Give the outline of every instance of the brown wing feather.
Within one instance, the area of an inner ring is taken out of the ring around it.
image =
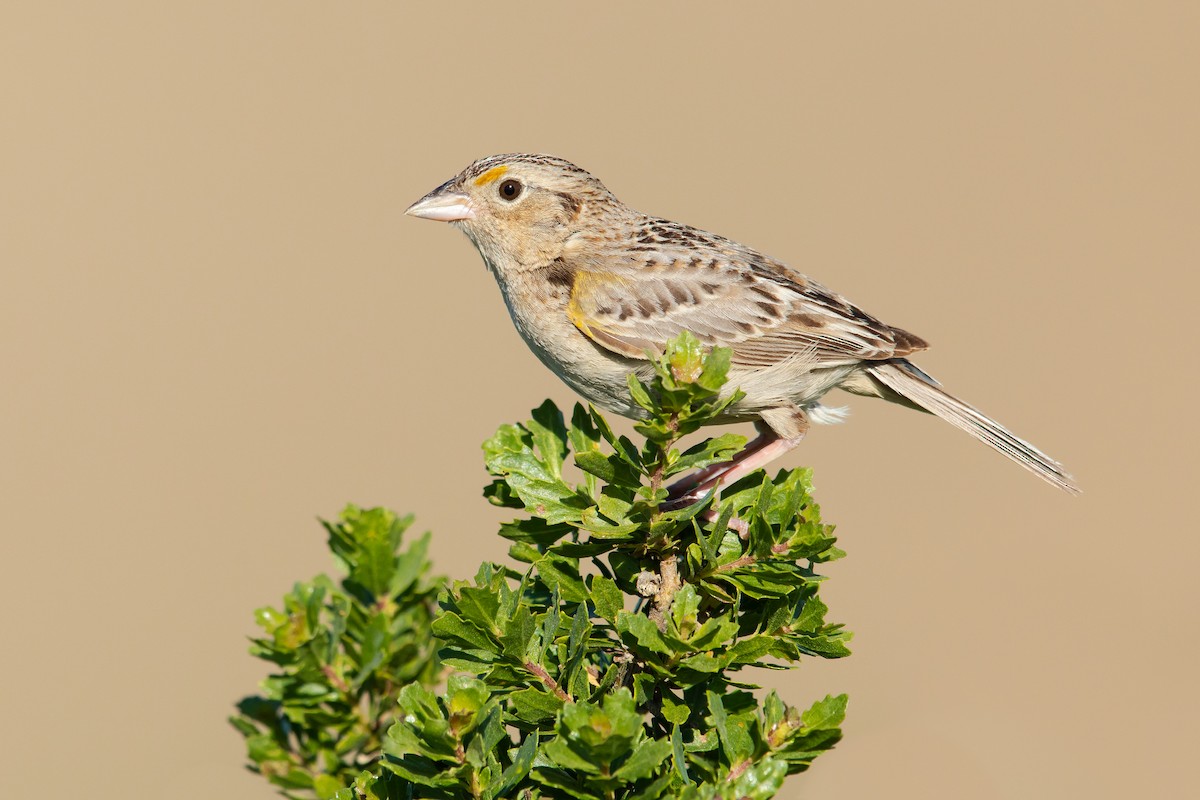
[[[925,349],[926,343],[918,337],[880,322],[843,298],[776,261],[710,233],[652,219],[632,250],[610,254],[591,252],[576,269],[568,311],[574,324],[597,343],[626,357],[645,358],[645,351],[658,352],[667,340],[687,329],[708,346],[732,346],[734,363],[749,367],[766,367],[796,357],[812,360],[814,367],[890,359]]]

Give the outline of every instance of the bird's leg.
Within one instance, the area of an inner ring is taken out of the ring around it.
[[[809,426],[807,415],[800,407],[789,405],[763,410],[761,419],[754,424],[760,434],[734,460],[700,470],[670,487],[667,508],[678,508],[697,501],[705,495],[723,485],[730,485],[796,447],[802,440]],[[744,539],[748,534],[748,523],[734,517],[728,523]],[[713,522],[719,517],[719,507],[715,504],[702,514],[704,521]]]
[[[791,404],[777,408],[765,409],[756,427],[760,435],[743,450],[733,461],[720,465],[723,469],[717,470],[705,469],[698,480],[688,480],[689,487],[671,504],[676,507],[695,502],[708,493],[737,481],[799,445],[808,429],[809,424],[807,416],[801,408]],[[748,537],[748,523],[733,517],[727,524],[743,538]],[[710,523],[716,521],[720,514],[718,505],[714,504],[702,514],[702,518]]]
[[[792,438],[775,438],[731,463],[731,467],[714,478],[695,487],[691,494],[697,499],[719,485],[730,485],[793,449],[802,441],[802,437]]]
[[[667,507],[680,507],[695,502],[716,487],[733,483],[796,447],[803,438],[803,430],[797,430],[798,436],[783,438],[766,424],[760,422],[755,424],[760,433],[734,460],[710,466],[695,472],[669,487],[669,494],[666,503]]]
[[[748,447],[730,464],[730,468],[696,486],[692,491],[692,496],[699,497],[722,484],[730,485],[796,447],[801,442],[809,427],[809,421],[804,409],[794,404],[788,403],[763,410],[756,427],[760,434],[753,447]]]
[[[754,451],[732,463],[732,467],[709,481],[696,487],[688,497],[689,502],[694,502],[712,489],[731,484],[794,448],[800,443],[802,437],[787,439],[776,437]],[[728,527],[737,532],[742,539],[748,538],[748,522],[733,516],[728,522]],[[701,518],[710,523],[715,522],[720,516],[719,506],[714,504],[702,514]]]
[[[719,478],[736,466],[740,460],[749,456],[759,449],[780,438],[768,428],[760,424],[755,424],[760,435],[747,444],[745,448],[731,461],[717,463],[692,472],[668,487],[668,503],[689,497],[699,498],[704,492],[697,493],[692,490],[703,484],[711,486],[713,480]]]

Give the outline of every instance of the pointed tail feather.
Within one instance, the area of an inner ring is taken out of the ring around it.
[[[906,361],[899,360],[871,366],[865,370],[885,390],[884,397],[914,405],[939,417],[995,449],[1048,482],[1072,494],[1077,494],[1081,491],[1059,463],[968,404],[945,392],[927,375]],[[889,398],[894,392],[899,398]]]

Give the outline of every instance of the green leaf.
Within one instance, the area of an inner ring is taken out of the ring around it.
[[[446,706],[452,731],[459,737],[475,728],[481,718],[490,698],[490,690],[482,680],[468,675],[456,674],[449,677],[446,695]]]
[[[574,459],[576,465],[585,472],[608,483],[612,483],[617,475],[617,468],[613,461],[614,457],[605,455],[599,450],[576,453]]]
[[[787,763],[781,760],[768,758],[749,768],[729,787],[727,796],[741,800],[767,800],[775,796],[781,789],[788,772]]]
[[[361,648],[359,654],[359,668],[353,682],[353,688],[357,689],[374,674],[388,654],[388,647],[391,640],[390,620],[382,614],[373,614],[363,629],[361,636]]]
[[[491,638],[476,626],[468,623],[456,614],[450,611],[444,611],[432,624],[432,632],[442,640],[452,643],[460,643],[468,648],[489,649],[494,648],[495,644]]]
[[[576,522],[581,519],[582,510],[590,506],[592,501],[581,496],[559,479],[555,477],[530,453],[514,454],[509,453],[498,456],[491,464],[503,474],[508,485],[524,504],[526,510],[544,519],[547,523]]]
[[[396,553],[403,533],[411,524],[412,516],[399,518],[391,511],[381,508],[363,510],[351,505],[343,511],[338,524],[324,523],[329,535],[329,547],[349,572],[348,582],[365,590],[371,598],[388,594],[397,565]]]
[[[717,730],[721,747],[729,764],[736,764],[752,755],[754,751],[754,747],[745,718],[741,715],[730,716],[726,711],[724,702],[721,695],[708,690],[707,694],[712,724]]]
[[[824,617],[828,610],[826,606],[814,592],[807,596],[802,609],[792,626],[796,631],[807,633],[819,632],[824,625]]]
[[[717,463],[730,461],[741,451],[747,441],[745,436],[730,433],[711,439],[707,439],[691,447],[670,464],[665,474],[670,475],[701,468]]]
[[[725,383],[731,362],[732,348],[716,347],[710,352],[705,360],[702,371],[695,381],[698,385],[712,393],[718,392]]]
[[[638,745],[629,757],[615,773],[616,778],[626,781],[634,782],[652,775],[666,760],[671,755],[672,749],[671,741],[664,739],[643,742]]]
[[[606,419],[593,407],[589,405],[588,414],[596,430],[608,445],[613,447],[616,454],[628,463],[632,467],[640,471],[642,467],[638,449],[624,436],[618,437],[613,430]]]
[[[776,642],[776,638],[771,636],[757,636],[740,640],[729,649],[729,661],[733,664],[757,664],[769,653]]]
[[[678,636],[686,640],[691,637],[697,626],[697,618],[700,602],[700,597],[694,586],[686,583],[674,596],[670,610],[670,614],[674,629]]]
[[[408,550],[397,554],[388,593],[395,595],[406,592],[421,592],[424,587],[416,584],[429,569],[428,551],[431,540],[431,533],[427,530],[409,546]]]
[[[592,576],[590,580],[590,589],[591,599],[598,615],[609,622],[615,624],[619,613],[623,610],[624,597],[614,581],[602,576]]]
[[[544,752],[554,763],[563,768],[576,770],[586,774],[594,775],[599,774],[599,766],[584,754],[571,747],[566,739],[560,737],[548,742],[545,746]]]
[[[500,631],[496,628],[496,624],[499,607],[499,600],[496,594],[488,588],[483,588],[464,586],[458,590],[457,604],[458,611],[462,618],[484,631],[491,631],[493,636],[499,635]]]
[[[510,540],[544,546],[552,545],[569,535],[575,530],[571,525],[564,523],[549,524],[543,519],[534,517],[501,524],[499,532],[501,536]]]
[[[672,728],[672,734],[671,739],[673,758],[673,764],[676,772],[684,785],[691,785],[692,782],[690,778],[687,766],[680,729],[681,723],[675,723]]]
[[[636,673],[633,677],[632,684],[632,693],[637,707],[643,707],[649,704],[654,696],[658,678],[663,677],[664,669],[661,664],[649,661],[644,665],[649,669],[645,671]]]
[[[621,634],[627,634],[640,646],[651,652],[667,655],[672,655],[675,651],[663,638],[656,625],[647,617],[642,614],[620,611],[617,616],[616,627]]]
[[[752,564],[715,575],[711,579],[724,581],[734,585],[748,596],[759,599],[782,598],[788,596],[799,586],[803,585],[807,579],[803,568],[793,562],[786,562],[779,559]]]
[[[560,767],[577,770],[594,775],[609,771],[611,765],[631,751],[644,736],[641,716],[637,713],[633,697],[627,689],[619,689],[615,693],[605,696],[599,705],[584,701],[567,704],[563,707],[556,730],[558,736],[546,746],[545,753]]]
[[[676,338],[667,343],[664,356],[670,371],[664,376],[679,384],[695,383],[705,371],[704,351],[698,339],[689,332],[685,331]]]
[[[483,496],[493,505],[500,507],[519,509],[524,508],[524,503],[515,494],[509,485],[502,479],[495,479],[488,485],[484,487]]]
[[[502,651],[505,656],[513,662],[520,664],[524,663],[537,627],[531,611],[526,605],[519,605],[506,626],[500,640],[503,646]]]
[[[584,667],[585,661],[589,654],[589,644],[593,627],[590,621],[587,606],[581,603],[577,608],[568,637],[566,652],[566,663],[562,670],[566,692],[573,697],[582,697],[590,694],[588,674]]]
[[[692,649],[699,650],[714,649],[721,646],[738,635],[740,627],[738,622],[727,616],[711,617],[703,623],[700,628],[696,629],[687,641],[687,645]]]
[[[635,374],[630,374],[627,379],[627,383],[630,393],[631,399],[639,406],[648,411],[655,411],[655,405],[646,386],[637,378]]]
[[[579,571],[578,561],[547,554],[534,564],[540,578],[550,587],[560,592],[563,599],[572,603],[586,602],[589,596]]]
[[[457,763],[457,741],[451,733],[451,724],[437,698],[431,691],[415,684],[410,684],[399,691],[397,699],[399,707],[399,721],[389,729],[383,751],[396,757],[413,756],[436,762]],[[414,762],[412,766],[419,768],[421,764]]]
[[[336,800],[404,800],[409,793],[409,787],[407,783],[391,772],[384,771],[377,775],[367,771],[361,771],[355,778],[351,788],[347,788],[335,796]]]
[[[516,426],[502,426],[495,436],[484,443],[485,459],[489,472],[502,478],[508,489],[520,499],[527,510],[550,523],[579,521],[583,509],[591,505],[590,499],[578,493],[561,480],[561,459],[554,448],[561,444],[565,449],[565,437],[560,443],[557,434],[539,423],[538,446],[550,449],[552,456],[534,452],[534,435],[527,430]]]
[[[853,637],[851,633],[842,631],[836,631],[830,634],[820,635],[800,635],[787,637],[787,643],[795,646],[800,653],[825,658],[840,658],[852,654],[846,642]]]
[[[679,702],[668,692],[664,692],[662,699],[662,708],[663,718],[677,727],[686,723],[691,713],[691,708],[686,702]]]
[[[801,722],[807,730],[836,730],[844,720],[849,695],[842,694],[835,696],[827,696],[822,700],[815,703],[801,715]]]
[[[508,696],[512,703],[514,712],[519,719],[535,723],[555,717],[563,706],[562,700],[545,691],[531,687],[514,692]]]
[[[729,531],[728,525],[734,514],[735,510],[733,504],[725,501],[709,535],[702,540],[704,557],[706,561],[712,561],[717,559],[720,545],[724,542]],[[731,548],[739,548],[736,533],[729,541]]]
[[[714,674],[720,671],[725,665],[725,659],[719,659],[708,653],[697,653],[680,660],[679,664],[680,670],[693,670],[698,672]]]
[[[504,770],[500,781],[489,795],[493,798],[501,797],[506,795],[525,779],[529,773],[538,751],[539,736],[537,731],[533,731],[526,738],[514,757],[509,767]]]
[[[542,796],[572,798],[572,800],[601,800],[601,795],[596,792],[588,780],[576,780],[569,772],[546,766],[539,765],[534,767],[531,774],[538,783],[560,790],[562,794],[550,793]],[[551,749],[553,741],[545,746],[545,750]]]
[[[543,463],[557,479],[562,477],[561,468],[567,452],[568,436],[562,413],[552,401],[548,400],[532,412],[532,418],[527,426],[532,436],[533,443]]]
[[[599,452],[600,433],[591,419],[586,409],[581,404],[576,403],[573,409],[571,423],[568,433],[569,442],[576,455],[576,460],[581,455],[591,455]],[[585,487],[588,495],[594,497],[597,492],[598,484],[595,476],[591,474],[585,474]]]
[[[629,795],[627,800],[662,800],[667,797],[667,793],[671,786],[674,780],[673,774],[668,773],[647,785],[641,790]]]

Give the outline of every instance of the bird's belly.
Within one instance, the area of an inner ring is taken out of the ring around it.
[[[544,365],[589,402],[607,411],[634,418],[645,416],[645,412],[630,401],[626,377],[632,372],[646,373],[650,369],[648,364],[619,356],[596,346],[566,316],[565,300],[549,297],[541,301],[517,300],[505,285],[501,284],[503,295],[515,327],[527,346]]]

